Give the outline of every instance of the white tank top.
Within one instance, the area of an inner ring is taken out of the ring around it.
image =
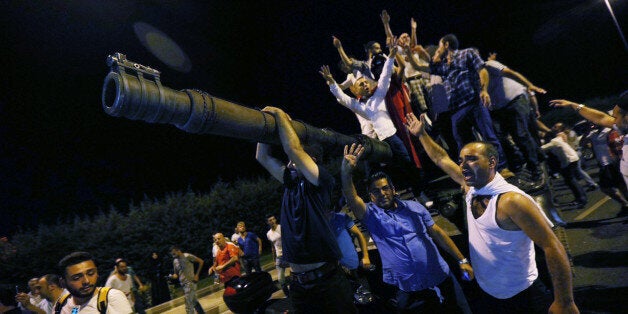
[[[529,237],[522,231],[510,231],[500,228],[496,221],[496,206],[498,195],[494,195],[490,200],[485,212],[478,219],[474,218],[471,209],[470,198],[467,204],[467,215],[470,249],[470,255],[475,276],[478,283],[485,292],[498,299],[505,299],[513,296],[529,287],[538,276],[533,243]]]

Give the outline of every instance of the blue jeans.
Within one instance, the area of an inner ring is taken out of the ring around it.
[[[451,121],[452,129],[454,137],[458,146],[458,152],[462,149],[465,144],[474,140],[472,136],[472,126],[479,133],[485,142],[489,142],[497,148],[499,156],[499,161],[497,167],[498,171],[507,167],[507,161],[505,155],[498,139],[494,132],[493,125],[488,109],[481,104],[478,98],[459,108],[452,114]]]
[[[520,95],[503,107],[492,111],[491,116],[500,124],[501,132],[497,136],[506,142],[509,133],[519,150],[524,156],[527,163],[527,168],[532,172],[537,171],[539,162],[537,153],[538,147],[535,141],[529,131],[528,120],[529,120],[530,106],[528,98],[524,95]]]

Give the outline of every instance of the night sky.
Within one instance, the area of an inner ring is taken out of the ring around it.
[[[206,191],[219,179],[227,181],[265,175],[254,159],[254,143],[213,136],[188,134],[172,126],[158,125],[107,116],[101,108],[101,93],[104,78],[109,71],[104,61],[109,53],[122,52],[131,60],[160,70],[162,83],[174,89],[196,88],[249,107],[279,106],[293,117],[315,126],[331,128],[345,134],[360,133],[357,122],[351,113],[336,103],[318,72],[320,65],[330,64],[338,81],[344,78],[335,66],[339,59],[331,39],[332,34],[340,37],[348,54],[363,58],[362,45],[370,40],[385,41],[379,14],[383,8],[389,11],[393,33],[409,32],[409,17],[417,18],[419,43],[434,45],[443,34],[456,33],[463,47],[477,47],[484,58],[488,52],[496,51],[501,62],[523,74],[538,86],[546,88],[550,93],[540,98],[543,111],[547,111],[547,101],[554,98],[579,100],[618,93],[627,86],[628,55],[604,1],[400,1],[375,3],[370,1],[64,1],[44,1],[1,1],[2,81],[0,92],[0,215],[0,236],[14,233],[19,225],[30,228],[36,225],[107,210],[113,206],[123,211],[132,202],[139,203],[144,197],[158,198],[169,192],[185,190]],[[134,31],[137,22],[147,23],[173,39],[189,58],[191,67],[188,72],[181,72],[166,65],[144,46]],[[628,1],[610,1],[620,25],[625,29],[628,19]]]

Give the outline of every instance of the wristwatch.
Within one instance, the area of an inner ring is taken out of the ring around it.
[[[469,264],[469,262],[467,258],[463,258],[463,259],[458,261],[458,262],[460,265],[465,264]]]

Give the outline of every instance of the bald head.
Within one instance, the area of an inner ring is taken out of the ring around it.
[[[226,239],[222,233],[215,233],[213,237],[214,242],[219,248],[223,249],[226,245]]]

